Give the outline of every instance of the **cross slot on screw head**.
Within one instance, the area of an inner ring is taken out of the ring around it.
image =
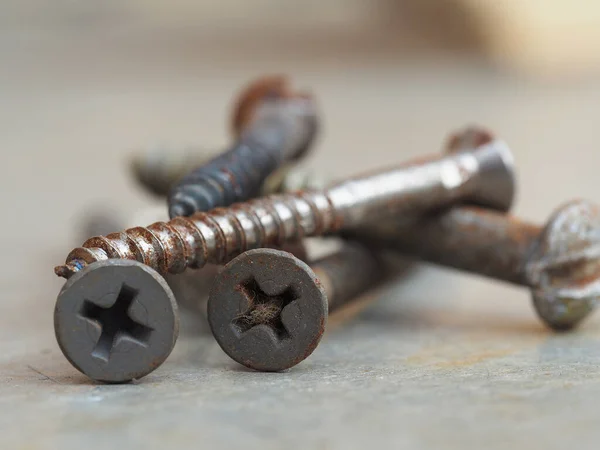
[[[293,288],[289,287],[284,290],[281,294],[271,295],[266,294],[255,279],[251,279],[246,282],[239,285],[240,292],[247,298],[250,305],[249,309],[244,312],[232,320],[232,324],[236,326],[241,334],[246,332],[259,325],[263,324],[269,326],[280,340],[289,338],[290,334],[281,318],[281,313],[285,307],[299,298]]]
[[[174,296],[163,277],[149,267],[136,261],[114,259],[91,264],[73,276],[66,282],[57,299],[54,316],[55,332],[59,346],[72,365],[94,380],[117,383],[143,377],[161,365],[171,352],[178,334],[178,314]]]
[[[147,347],[149,337],[153,330],[152,328],[137,322],[130,317],[129,310],[139,291],[123,284],[113,305],[107,308],[99,306],[90,301],[85,300],[80,312],[80,316],[85,319],[97,323],[101,328],[101,334],[91,355],[104,361],[109,362],[111,352],[119,339],[124,338],[128,339],[140,346]]]
[[[208,303],[208,317],[212,332],[220,346],[231,358],[247,367],[262,371],[279,371],[292,367],[307,357],[318,345],[326,324],[328,309],[326,293],[310,267],[289,253],[272,249],[258,249],[245,252],[225,266],[213,284]]]

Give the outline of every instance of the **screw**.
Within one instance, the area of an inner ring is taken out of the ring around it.
[[[351,300],[382,280],[385,268],[377,256],[362,245],[345,244],[341,250],[309,266],[290,254],[279,250],[261,248],[248,251],[237,257],[227,264],[216,278],[211,290],[208,303],[208,319],[213,335],[223,350],[233,359],[244,366],[261,371],[279,371],[287,369],[306,359],[317,347],[325,329],[328,313]]]
[[[207,211],[220,206],[225,206],[254,197],[260,190],[266,177],[285,162],[303,156],[313,141],[317,131],[317,119],[314,101],[309,95],[293,92],[285,77],[267,77],[254,82],[241,94],[233,120],[237,140],[230,149],[185,176],[173,189],[168,198],[170,217],[189,216],[198,211]]]
[[[74,367],[91,378],[100,381],[117,383],[143,377],[162,364],[171,352],[178,334],[178,318],[175,298],[163,278],[152,269],[136,261],[114,259],[97,262],[88,266],[71,277],[65,284],[58,297],[54,314],[55,334],[61,350]]]
[[[316,236],[358,227],[378,219],[418,213],[461,201],[469,201],[502,210],[509,209],[514,193],[514,178],[510,151],[504,143],[490,138],[484,144],[474,148],[465,147],[440,156],[410,162],[393,169],[343,181],[325,190],[301,192],[269,196],[187,217],[177,217],[167,223],[157,222],[146,228],[140,227],[89,239],[82,246],[71,251],[64,265],[55,268],[56,274],[66,278],[92,262],[115,258],[136,260],[150,266],[162,274],[183,272],[187,268],[201,268],[207,263],[223,264],[249,249],[264,247],[279,247],[307,236]],[[469,136],[475,134],[471,129],[462,134]]]
[[[182,149],[174,149],[159,147],[134,153],[131,158],[130,170],[134,179],[148,192],[159,197],[166,197],[175,184],[190,172],[190,168],[197,168],[210,160],[211,156],[209,152],[191,148]],[[322,189],[326,187],[326,180],[308,169],[298,167],[293,163],[287,163],[276,170],[266,178],[260,191],[260,195],[266,195],[308,189]],[[90,234],[86,236],[98,235]]]
[[[421,220],[409,227],[384,225],[361,230],[352,237],[360,237],[370,244],[396,249],[434,263],[490,277],[530,288],[535,308],[542,320],[551,328],[557,330],[568,330],[579,324],[596,306],[600,297],[600,209],[596,205],[577,199],[558,208],[543,227],[524,222],[512,216],[478,208],[464,207],[454,208],[440,215]]]
[[[477,147],[464,146],[445,155],[408,163],[394,169],[344,181],[322,191],[302,192],[270,196],[186,217],[176,217],[167,223],[157,222],[146,228],[140,227],[89,239],[82,246],[71,251],[64,265],[54,268],[57,275],[68,278],[93,262],[114,259],[134,260],[149,266],[164,275],[181,273],[187,268],[202,268],[206,263],[223,264],[249,249],[264,247],[279,247],[307,236],[317,236],[357,227],[382,218],[396,217],[406,213],[412,214],[466,200],[505,210],[510,207],[514,191],[512,160],[508,147],[499,141],[489,138]],[[475,133],[468,129],[466,133],[470,140]],[[59,309],[62,301],[64,292],[57,300]],[[86,273],[98,270],[99,266],[93,266]]]

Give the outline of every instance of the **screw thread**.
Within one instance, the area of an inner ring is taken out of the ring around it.
[[[136,260],[153,268],[162,274],[183,272],[187,268],[202,268],[206,263],[222,264],[249,249],[264,247],[276,247],[302,238],[336,231],[341,225],[340,217],[326,193],[322,192],[299,192],[294,194],[276,195],[233,205],[228,208],[218,208],[206,213],[197,213],[190,217],[177,217],[167,222],[158,222],[146,227],[136,227],[120,232],[88,239],[82,246],[71,251],[64,265],[54,268],[57,275],[67,278],[87,265],[97,261],[114,258]]]
[[[208,262],[223,264],[246,250],[262,247],[278,247],[306,236],[314,236],[359,226],[382,219],[417,213],[476,196],[489,173],[499,173],[494,184],[497,189],[513,192],[514,179],[510,170],[499,170],[497,166],[503,167],[503,159],[488,157],[508,152],[505,147],[490,144],[476,149],[413,161],[398,167],[345,180],[323,191],[302,192],[266,197],[232,205],[228,208],[216,208],[207,213],[197,213],[190,217],[177,217],[166,223],[158,222],[146,228],[140,227],[105,236],[91,238],[69,254],[66,264],[55,269],[57,274],[66,278],[89,263],[110,258],[133,259],[152,267],[161,273],[180,273],[188,267],[199,268]],[[478,164],[482,156],[496,164]],[[507,208],[512,197],[508,196],[502,207]]]
[[[266,101],[259,109],[255,118],[232,148],[185,176],[174,188],[168,198],[170,217],[189,216],[198,211],[207,211],[220,206],[225,206],[254,197],[260,190],[266,178],[278,168],[307,149],[316,134],[316,115],[314,105],[309,99],[296,98],[292,99]]]

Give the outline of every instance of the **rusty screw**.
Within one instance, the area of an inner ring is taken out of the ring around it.
[[[187,217],[177,217],[167,223],[157,222],[146,228],[140,227],[89,239],[82,246],[71,251],[64,265],[54,268],[57,275],[67,278],[89,264],[97,261],[115,258],[136,260],[150,266],[162,274],[183,272],[187,268],[201,268],[207,263],[223,264],[249,249],[264,247],[279,247],[307,236],[316,236],[358,227],[378,219],[418,213],[461,201],[468,201],[502,210],[510,209],[514,193],[514,178],[510,151],[503,142],[491,139],[488,134],[468,129],[460,135],[465,145],[446,154],[410,162],[396,168],[346,180],[321,191],[311,191],[269,196]]]
[[[167,196],[175,184],[190,172],[190,168],[195,168],[201,166],[215,156],[209,152],[194,148],[178,149],[174,148],[158,147],[136,152],[131,156],[130,169],[133,178],[148,192],[159,197]],[[327,184],[324,178],[312,171],[297,166],[293,162],[289,162],[276,170],[266,178],[259,194],[264,195],[310,189],[324,189]]]
[[[272,249],[255,249],[244,253],[227,264],[216,278],[211,290],[208,303],[208,319],[212,332],[222,349],[233,359],[244,366],[261,371],[280,371],[292,367],[307,358],[317,347],[325,329],[328,313],[355,298],[360,294],[376,285],[383,279],[385,267],[381,260],[364,246],[356,244],[345,244],[341,250],[314,263],[310,267],[289,253]]]
[[[596,306],[600,298],[600,208],[588,202],[579,200],[568,203],[557,209],[543,227],[524,222],[514,217],[479,208],[458,207],[441,214],[418,221],[410,226],[395,226],[388,224],[361,230],[352,236],[361,238],[370,244],[395,249],[430,262],[490,277],[515,284],[530,287],[534,305],[541,319],[551,328],[557,330],[568,330],[579,324]]]
[[[267,176],[286,162],[303,156],[313,141],[317,131],[317,116],[314,100],[309,95],[293,92],[284,77],[267,77],[254,82],[242,93],[233,119],[234,129],[238,136],[237,140],[230,149],[192,171],[176,184],[168,198],[170,217],[189,216],[198,211],[207,211],[220,206],[225,206],[254,197],[258,194]]]
[[[325,190],[278,195],[262,198],[205,213],[197,213],[190,217],[178,217],[166,223],[158,222],[146,228],[140,227],[89,239],[82,246],[71,251],[64,265],[54,268],[57,275],[68,278],[94,262],[110,259],[123,259],[139,261],[163,275],[181,273],[187,268],[200,268],[208,263],[223,264],[249,249],[265,247],[279,247],[307,236],[323,235],[345,229],[351,229],[379,219],[417,213],[461,201],[469,201],[504,210],[510,207],[514,191],[514,181],[511,155],[507,146],[486,133],[470,129],[460,134],[459,144],[448,154],[410,162],[393,169],[343,181]],[[61,328],[70,322],[61,315],[55,322],[55,328]]]

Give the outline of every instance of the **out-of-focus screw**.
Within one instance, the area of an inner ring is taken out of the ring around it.
[[[198,211],[207,211],[220,206],[225,206],[254,197],[258,194],[266,177],[285,162],[299,157],[305,153],[314,139],[317,129],[317,118],[316,109],[313,99],[306,94],[300,94],[292,90],[284,77],[266,77],[252,84],[242,93],[234,117],[234,127],[238,137],[233,147],[186,175],[173,189],[168,199],[170,217],[189,216]]]
[[[136,260],[150,266],[162,274],[183,272],[187,268],[201,268],[207,263],[223,264],[249,249],[264,247],[279,247],[304,237],[328,234],[344,229],[351,229],[379,219],[418,213],[462,201],[473,202],[502,210],[510,209],[514,192],[514,179],[511,153],[503,142],[491,139],[476,148],[466,147],[448,154],[411,162],[395,168],[343,181],[325,190],[276,195],[257,199],[204,213],[197,213],[191,217],[178,217],[166,223],[158,222],[146,228],[140,227],[89,239],[82,246],[71,251],[64,265],[55,268],[56,275],[67,278],[92,262],[115,258]],[[463,134],[472,135],[473,131],[469,130]]]
[[[172,149],[164,147],[158,147],[143,151],[138,151],[132,155],[130,167],[134,179],[147,191],[159,197],[167,196],[174,185],[190,172],[191,168],[199,167],[209,161],[214,155],[199,149]],[[259,194],[264,195],[310,189],[323,189],[328,184],[325,179],[313,171],[299,167],[292,163],[287,163],[276,170],[266,178]],[[89,234],[89,236],[98,234]]]
[[[216,278],[211,290],[208,305],[208,319],[214,336],[221,347],[232,359],[249,368],[264,371],[279,371],[287,369],[306,359],[318,345],[325,329],[328,313],[357,297],[361,293],[375,286],[383,279],[386,269],[381,260],[372,252],[362,245],[348,243],[339,251],[309,266],[288,253],[272,249],[255,249],[244,253],[227,264]]]
[[[387,224],[365,228],[352,235],[373,245],[395,249],[423,260],[516,284],[530,287],[534,305],[541,319],[550,327],[556,330],[566,330],[575,327],[595,308],[600,298],[600,208],[588,202],[579,200],[568,203],[557,209],[543,228],[524,222],[512,216],[478,208],[457,207],[438,215],[420,220],[410,226],[395,226]]]

